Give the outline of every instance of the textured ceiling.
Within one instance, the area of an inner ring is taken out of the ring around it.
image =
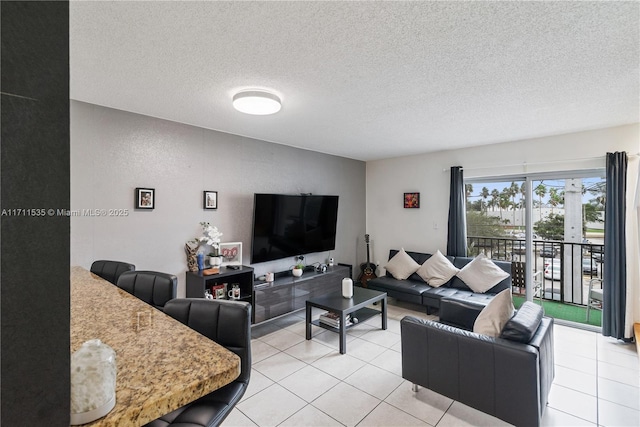
[[[640,84],[640,2],[134,2],[102,2],[72,1],[70,7],[71,99],[354,159],[369,160],[572,132],[639,122]],[[278,114],[270,116],[247,116],[232,109],[232,95],[243,88],[268,88],[280,95],[284,106]]]

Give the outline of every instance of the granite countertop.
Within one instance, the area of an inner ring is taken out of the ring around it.
[[[71,267],[71,352],[76,351],[85,341],[96,338],[113,348],[116,353],[117,372],[116,389],[116,406],[108,415],[86,426],[139,426],[151,421],[233,381],[240,374],[240,358],[235,354],[158,310],[81,267]]]

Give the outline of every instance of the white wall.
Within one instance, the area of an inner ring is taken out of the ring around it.
[[[638,154],[640,150],[640,125],[635,124],[611,128],[526,140],[367,162],[366,173],[367,201],[367,233],[371,234],[372,260],[384,266],[388,258],[389,249],[404,247],[404,249],[434,253],[438,248],[444,253],[446,249],[450,177],[449,166],[464,166],[464,178],[485,177],[540,172],[592,169],[605,166],[605,156],[606,152],[625,151],[629,154]],[[402,202],[404,192],[420,192],[420,209],[404,209]]]
[[[179,280],[178,296],[183,296],[186,266],[185,242],[201,235],[199,222],[207,221],[216,226],[224,233],[223,242],[239,241],[243,243],[243,264],[249,264],[254,193],[294,193],[334,194],[340,196],[336,248],[330,255],[338,262],[353,264],[356,277],[358,263],[363,261],[364,248],[359,248],[365,228],[365,164],[359,161],[312,152],[167,121],[84,103],[71,101],[71,209],[129,209],[129,215],[124,217],[71,217],[71,264],[89,268],[94,259],[111,259],[132,262],[139,269],[155,270],[175,274]],[[156,189],[156,208],[152,211],[133,211],[135,187],[150,187]],[[288,269],[293,263],[293,258],[254,265],[257,274]],[[203,190],[218,191],[218,210],[206,211],[201,207]],[[325,252],[307,256],[307,263],[325,261],[329,254]]]

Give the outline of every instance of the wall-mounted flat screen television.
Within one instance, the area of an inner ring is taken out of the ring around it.
[[[251,260],[252,264],[280,259],[308,253],[327,251],[335,249],[338,203],[338,196],[326,195],[304,195],[260,194],[256,193],[254,197],[254,207]]]

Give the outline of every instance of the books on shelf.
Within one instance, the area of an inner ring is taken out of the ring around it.
[[[319,316],[319,322],[332,327],[336,328],[340,328],[340,316],[336,313],[327,311]],[[346,319],[347,324],[351,323],[351,316],[347,314]]]

